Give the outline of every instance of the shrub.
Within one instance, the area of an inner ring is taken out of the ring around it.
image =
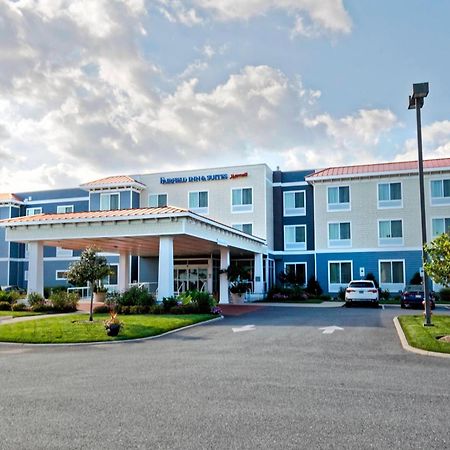
[[[196,305],[199,313],[205,314],[209,314],[211,312],[211,308],[215,306],[216,304],[215,300],[212,295],[207,292],[195,291],[191,291],[192,303]]]
[[[46,303],[45,302],[45,300],[43,296],[36,292],[33,292],[29,294],[27,298],[29,306],[32,307]]]
[[[151,306],[155,304],[155,297],[144,288],[140,288],[136,286],[133,286],[122,294],[116,297],[116,301],[118,305],[125,306]]]
[[[152,306],[149,309],[149,313],[152,314],[162,314],[167,313],[171,310],[167,310],[166,312],[164,305],[157,304]]]
[[[16,291],[0,291],[0,302],[7,302],[11,305],[17,302],[17,300],[22,296]]]
[[[53,306],[49,304],[45,303],[44,304],[40,304],[36,305],[31,308],[33,312],[37,312],[48,313],[53,312]]]
[[[93,312],[97,314],[108,313],[110,312],[110,307],[107,305],[102,305],[94,307]]]
[[[28,308],[27,307],[25,304],[21,303],[14,303],[16,304],[12,304],[11,307],[12,311],[24,311]]]
[[[323,291],[319,283],[314,276],[311,276],[308,280],[306,288],[306,292],[312,296],[316,297],[320,297],[322,295]]]
[[[0,301],[0,310],[2,311],[6,311],[11,310],[11,304],[9,302],[5,301]]]
[[[119,314],[127,315],[130,314],[130,306],[128,306],[118,305],[116,309]]]
[[[380,289],[379,296],[380,300],[389,300],[390,298],[390,292],[387,288],[386,290]]]
[[[45,300],[46,299],[48,299],[51,293],[51,288],[47,286],[45,286],[43,292]]]
[[[341,287],[338,292],[337,297],[339,300],[344,301],[345,301],[345,295],[346,289],[343,287]]]
[[[409,284],[414,285],[421,285],[422,283],[422,277],[419,272],[415,272],[409,283]]]
[[[365,278],[367,280],[373,281],[377,289],[379,288],[379,284],[375,276],[372,272],[368,272]]]
[[[179,305],[175,306],[170,309],[170,313],[179,315],[184,314],[195,314],[199,312],[198,309],[197,305],[193,304],[190,304],[186,305]]]
[[[162,305],[164,312],[169,312],[171,308],[178,305],[178,302],[176,298],[172,296],[173,297],[164,297],[162,301]]]
[[[439,293],[440,302],[441,301],[450,302],[450,288],[442,288]]]
[[[73,312],[77,310],[77,306],[79,298],[78,294],[74,293],[68,293],[64,291],[58,291],[60,292],[55,292],[51,294],[49,300],[52,306],[52,309],[56,312]]]

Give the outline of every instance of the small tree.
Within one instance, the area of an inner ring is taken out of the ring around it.
[[[105,257],[99,256],[98,257],[96,249],[92,248],[88,248],[82,252],[80,260],[70,266],[67,276],[68,282],[76,286],[84,286],[88,283],[91,288],[90,311],[89,321],[93,321],[93,295],[94,287],[97,281],[102,279],[112,273]]]
[[[428,255],[428,260],[424,265],[424,269],[433,281],[446,287],[450,286],[450,233],[443,233],[432,241],[424,246],[424,250]]]

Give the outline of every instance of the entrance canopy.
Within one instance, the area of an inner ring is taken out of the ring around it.
[[[258,280],[258,286],[262,286],[262,256],[267,253],[266,241],[182,208],[170,207],[154,207],[133,209],[56,214],[44,214],[19,217],[1,221],[0,225],[6,229],[6,240],[29,244],[29,262],[28,291],[42,292],[42,284],[43,246],[61,247],[65,249],[82,250],[88,247],[94,247],[100,251],[119,254],[121,263],[119,265],[119,285],[123,290],[127,285],[128,269],[126,261],[130,255],[149,257],[154,256],[159,257],[158,297],[173,295],[173,257],[191,257],[217,254],[221,260],[221,269],[227,269],[230,256],[242,256],[253,257],[258,261],[255,273]],[[227,287],[223,284],[221,275],[221,296],[227,294]]]

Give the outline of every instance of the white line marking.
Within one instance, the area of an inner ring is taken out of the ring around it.
[[[324,328],[319,328],[319,330],[325,330],[321,333],[324,334],[332,334],[337,330],[344,330],[343,328],[336,326],[332,325],[334,326],[322,327]]]
[[[232,330],[234,333],[248,331],[254,331],[256,329],[255,325],[247,325],[237,328],[232,328]]]

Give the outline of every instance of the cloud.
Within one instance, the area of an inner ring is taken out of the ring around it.
[[[214,20],[225,21],[249,20],[255,17],[265,15],[274,11],[284,11],[288,14],[296,16],[295,23],[291,36],[300,34],[310,37],[320,34],[322,31],[334,33],[350,33],[352,26],[352,21],[341,0],[245,0],[191,0],[182,3],[178,0],[158,0],[160,11],[171,21],[178,21],[190,25],[202,23],[208,18]],[[303,20],[307,20],[310,24],[305,26]]]
[[[424,158],[430,159],[437,158],[448,158],[450,154],[450,122],[448,119],[443,121],[438,121],[426,126],[422,127],[422,132],[423,152]],[[417,141],[417,137],[406,140],[403,152],[396,157],[396,160],[402,161],[407,160],[415,160],[418,158]]]

